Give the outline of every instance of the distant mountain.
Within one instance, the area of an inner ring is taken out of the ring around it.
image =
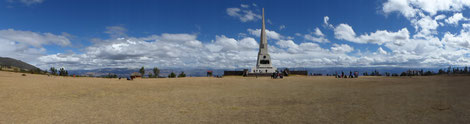
[[[34,66],[24,62],[20,60],[17,60],[12,58],[4,57],[0,57],[0,65],[3,66],[12,67],[16,67],[21,69],[34,70],[38,69],[38,68]]]

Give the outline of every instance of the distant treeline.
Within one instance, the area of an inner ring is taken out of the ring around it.
[[[412,69],[403,72],[399,74],[386,72],[382,74],[376,70],[371,72],[372,73],[365,72],[364,71],[363,76],[423,76],[442,75],[470,75],[469,69],[467,66],[462,68],[457,67],[453,68],[450,66],[446,69],[439,69],[438,72],[430,71],[424,71],[423,69],[419,70],[410,70]]]
[[[84,77],[89,77],[108,78],[127,78],[127,76],[122,77],[117,75],[118,74],[110,73],[109,73],[105,75],[96,76],[92,74],[79,75],[71,74],[65,69],[63,68],[57,69],[54,67],[52,67],[48,70],[50,71],[42,71],[43,73],[51,75],[61,76],[65,76]],[[141,67],[138,71],[131,74],[130,73],[131,77],[153,78],[165,78],[161,76],[160,75],[160,70],[158,67],[154,67],[151,72],[146,73],[145,68],[143,67]],[[177,78],[186,77],[186,75],[183,70],[182,72],[177,75],[173,72],[172,72],[166,77],[171,78]]]

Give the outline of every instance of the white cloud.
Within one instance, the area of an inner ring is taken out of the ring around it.
[[[341,53],[346,53],[351,52],[355,49],[354,48],[346,44],[337,44],[335,43],[330,49],[332,50],[330,51]]]
[[[329,18],[330,17],[326,16],[324,18],[324,26],[328,28],[332,29],[335,27],[331,24],[329,24]]]
[[[350,26],[347,24],[339,24],[338,26],[334,28],[335,39],[336,38],[341,40],[345,40],[359,43],[363,43],[363,41],[357,41],[355,37],[356,37],[356,35],[354,31],[351,26]]]
[[[395,11],[399,12],[404,16],[408,18],[414,17],[416,14],[418,10],[415,9],[410,5],[409,0],[389,0],[383,4],[383,9],[382,7],[383,12],[388,13],[395,12]]]
[[[314,33],[316,36],[320,36],[321,37],[325,36],[318,27],[316,29],[315,27],[315,32]]]
[[[315,42],[322,43],[329,43],[330,41],[324,37],[316,37],[309,34],[305,34],[304,37],[304,39]]]
[[[266,34],[268,39],[271,39],[278,40],[283,38],[283,36],[278,33],[277,32],[266,29]],[[247,29],[247,30],[250,34],[255,36],[260,37],[261,33],[261,29]]]
[[[454,25],[458,25],[459,21],[465,20],[469,20],[467,18],[462,15],[462,13],[455,13],[454,15],[445,20],[446,23]]]
[[[400,42],[407,41],[409,38],[409,31],[405,28],[402,29],[396,32],[391,32],[384,30],[378,30],[375,32],[369,34],[365,34],[360,36],[356,39],[356,42],[364,41],[364,42],[377,44],[379,45],[390,42]]]
[[[28,6],[36,4],[39,4],[44,2],[44,0],[6,0],[11,3],[18,2],[19,2]]]
[[[42,46],[47,45],[55,45],[66,46],[70,45],[70,40],[66,36],[62,35],[57,35],[50,33],[40,33],[29,31],[25,31],[10,29],[0,30],[0,44],[0,56],[13,58],[22,60],[32,64],[37,64],[37,57],[42,55],[46,53],[46,49]]]
[[[443,14],[439,15],[438,15],[434,17],[434,20],[441,20],[446,18],[447,17]]]
[[[63,46],[66,46],[70,44],[70,40],[66,37],[61,35],[55,35],[51,33],[38,33],[30,31],[25,31],[10,29],[6,29],[8,30],[0,30],[0,38],[5,40],[8,41],[17,42],[23,44],[29,45],[35,47],[41,47],[42,45],[49,44],[55,44]]]
[[[311,32],[310,34],[306,34],[304,35],[304,39],[315,42],[322,43],[328,43],[330,42],[321,31],[318,27],[315,30],[315,32]],[[313,36],[314,35],[316,36]]]
[[[282,30],[286,28],[286,26],[285,25],[281,25],[279,28],[279,30]]]
[[[171,34],[165,33],[160,35],[151,35],[147,37],[131,37],[111,39],[107,39],[86,48],[82,54],[67,54],[59,53],[40,57],[41,64],[38,66],[47,68],[51,66],[64,67],[71,69],[112,68],[118,67],[133,68],[144,66],[156,66],[168,68],[173,67],[198,68],[250,68],[255,65],[259,44],[253,37],[244,37],[240,39],[231,38],[224,35],[217,35],[212,42],[200,42],[195,34]],[[386,51],[380,46],[374,53],[357,51],[351,46],[346,44],[340,44],[334,43],[331,47],[326,49],[315,43],[311,42],[296,43],[294,40],[286,39],[281,39],[271,43],[268,47],[273,60],[274,66],[281,67],[305,67],[344,66],[389,66],[408,67],[445,65],[450,64],[467,64],[470,60],[462,56],[469,53],[468,50],[454,50],[457,49],[465,49],[465,42],[459,41],[452,41],[449,34],[448,42],[455,42],[455,47],[444,45],[438,38],[426,40],[422,40],[406,38],[402,43],[388,42],[383,42],[390,52]],[[407,31],[405,28],[397,32],[379,31],[374,33],[362,35],[358,37],[354,35],[356,39],[361,39],[361,37],[375,37],[379,35],[389,35],[393,38],[398,39],[402,38],[399,34]],[[453,37],[461,37],[454,34]]]
[[[379,47],[376,52],[376,53],[383,54],[387,54],[387,51],[383,50],[383,48],[381,47]]]
[[[436,14],[439,10],[444,12],[449,11],[460,11],[464,9],[465,7],[469,7],[470,6],[470,2],[467,0],[389,0],[383,4],[383,9],[382,7],[383,12],[387,13],[396,12],[394,11],[399,12],[406,17],[409,18],[415,17],[419,12],[425,12],[430,14],[431,16]]]
[[[246,4],[241,4],[240,6],[243,8],[249,8],[250,6]]]
[[[465,23],[467,24],[462,24],[463,29],[468,31],[469,29],[470,31],[470,23]]]
[[[110,35],[113,38],[125,37],[127,35],[125,35],[127,31],[127,29],[121,26],[109,26],[105,28],[107,29],[106,30],[105,33]]]
[[[368,34],[364,34],[357,37],[356,34],[352,28],[352,27],[346,24],[340,24],[335,28],[334,32],[337,39],[344,40],[356,43],[369,43],[381,45],[385,43],[391,42],[398,43],[406,41],[409,39],[409,31],[405,28],[402,29],[396,32],[392,32],[384,30],[378,30],[375,32]]]
[[[445,42],[451,47],[461,48],[465,48],[470,49],[470,32],[463,30],[459,33],[461,34],[456,35],[449,33],[450,32],[445,33],[444,37],[441,39]]]
[[[418,38],[429,38],[433,35],[437,34],[437,27],[446,25],[442,22],[439,21],[447,17],[443,14],[435,16],[434,19],[431,18],[439,12],[458,12],[444,21],[447,23],[456,26],[460,20],[466,20],[466,18],[462,16],[462,13],[458,13],[466,8],[470,7],[470,1],[466,0],[389,0],[383,4],[382,11],[387,14],[394,12],[398,12],[409,20],[415,28],[418,33],[413,37]]]
[[[242,22],[255,21],[259,19],[261,19],[261,15],[253,13],[253,11],[248,9],[248,7],[243,7],[243,3],[241,8],[227,8],[226,11],[229,16],[236,17],[242,21]]]
[[[429,16],[425,16],[420,19],[416,21],[417,20],[413,20],[410,22],[414,25],[415,29],[419,31],[417,35],[415,35],[415,37],[419,37],[424,38],[429,36],[430,35],[437,34],[436,28],[437,29],[439,25],[436,20],[433,19]]]

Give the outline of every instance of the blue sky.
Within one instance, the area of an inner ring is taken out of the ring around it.
[[[312,67],[344,66],[365,67],[377,66],[408,67],[438,67],[452,65],[470,65],[469,52],[469,8],[470,2],[457,0],[432,2],[420,0],[362,0],[358,1],[342,0],[314,1],[308,0],[290,1],[260,0],[222,1],[212,0],[202,1],[174,0],[170,1],[124,0],[115,1],[75,0],[62,1],[58,0],[1,0],[0,5],[0,40],[3,50],[0,56],[17,58],[43,68],[58,66],[73,69],[112,67],[128,67],[149,66],[211,68],[248,68],[255,65],[257,50],[255,41],[260,42],[256,30],[261,27],[260,13],[261,7],[265,9],[269,39],[270,51],[273,57],[273,65],[281,67],[297,67],[301,66]]]

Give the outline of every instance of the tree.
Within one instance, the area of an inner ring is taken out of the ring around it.
[[[186,74],[183,72],[185,71],[181,72],[178,76],[179,77],[186,77]]]
[[[38,68],[37,68],[32,72],[34,73],[38,73],[38,74],[42,73],[42,70]]]
[[[67,73],[65,69],[64,68],[60,68],[59,72],[59,76],[67,76]]]
[[[465,74],[469,73],[468,72],[468,68],[469,67],[465,66],[463,72]]]
[[[155,78],[158,78],[160,71],[156,66],[155,68],[154,66],[153,71]]]
[[[405,72],[403,72],[399,75],[402,76],[407,76],[407,73]]]
[[[445,74],[445,71],[443,69],[439,69],[438,74]]]
[[[119,77],[115,74],[108,73],[108,75],[106,76],[103,77],[105,78],[115,78]]]
[[[153,77],[152,73],[149,72],[148,75],[149,78]]]
[[[430,76],[434,74],[434,73],[430,71],[426,71],[423,75],[424,76]]]
[[[53,67],[50,68],[50,72],[52,75],[56,75],[57,73],[57,69]]]
[[[173,72],[172,72],[167,76],[170,78],[175,78],[176,76],[177,75]]]
[[[142,67],[139,71],[140,72],[142,77],[144,76],[145,72],[145,70],[143,66]]]
[[[451,66],[449,66],[447,72],[447,74],[450,74],[451,70]]]

